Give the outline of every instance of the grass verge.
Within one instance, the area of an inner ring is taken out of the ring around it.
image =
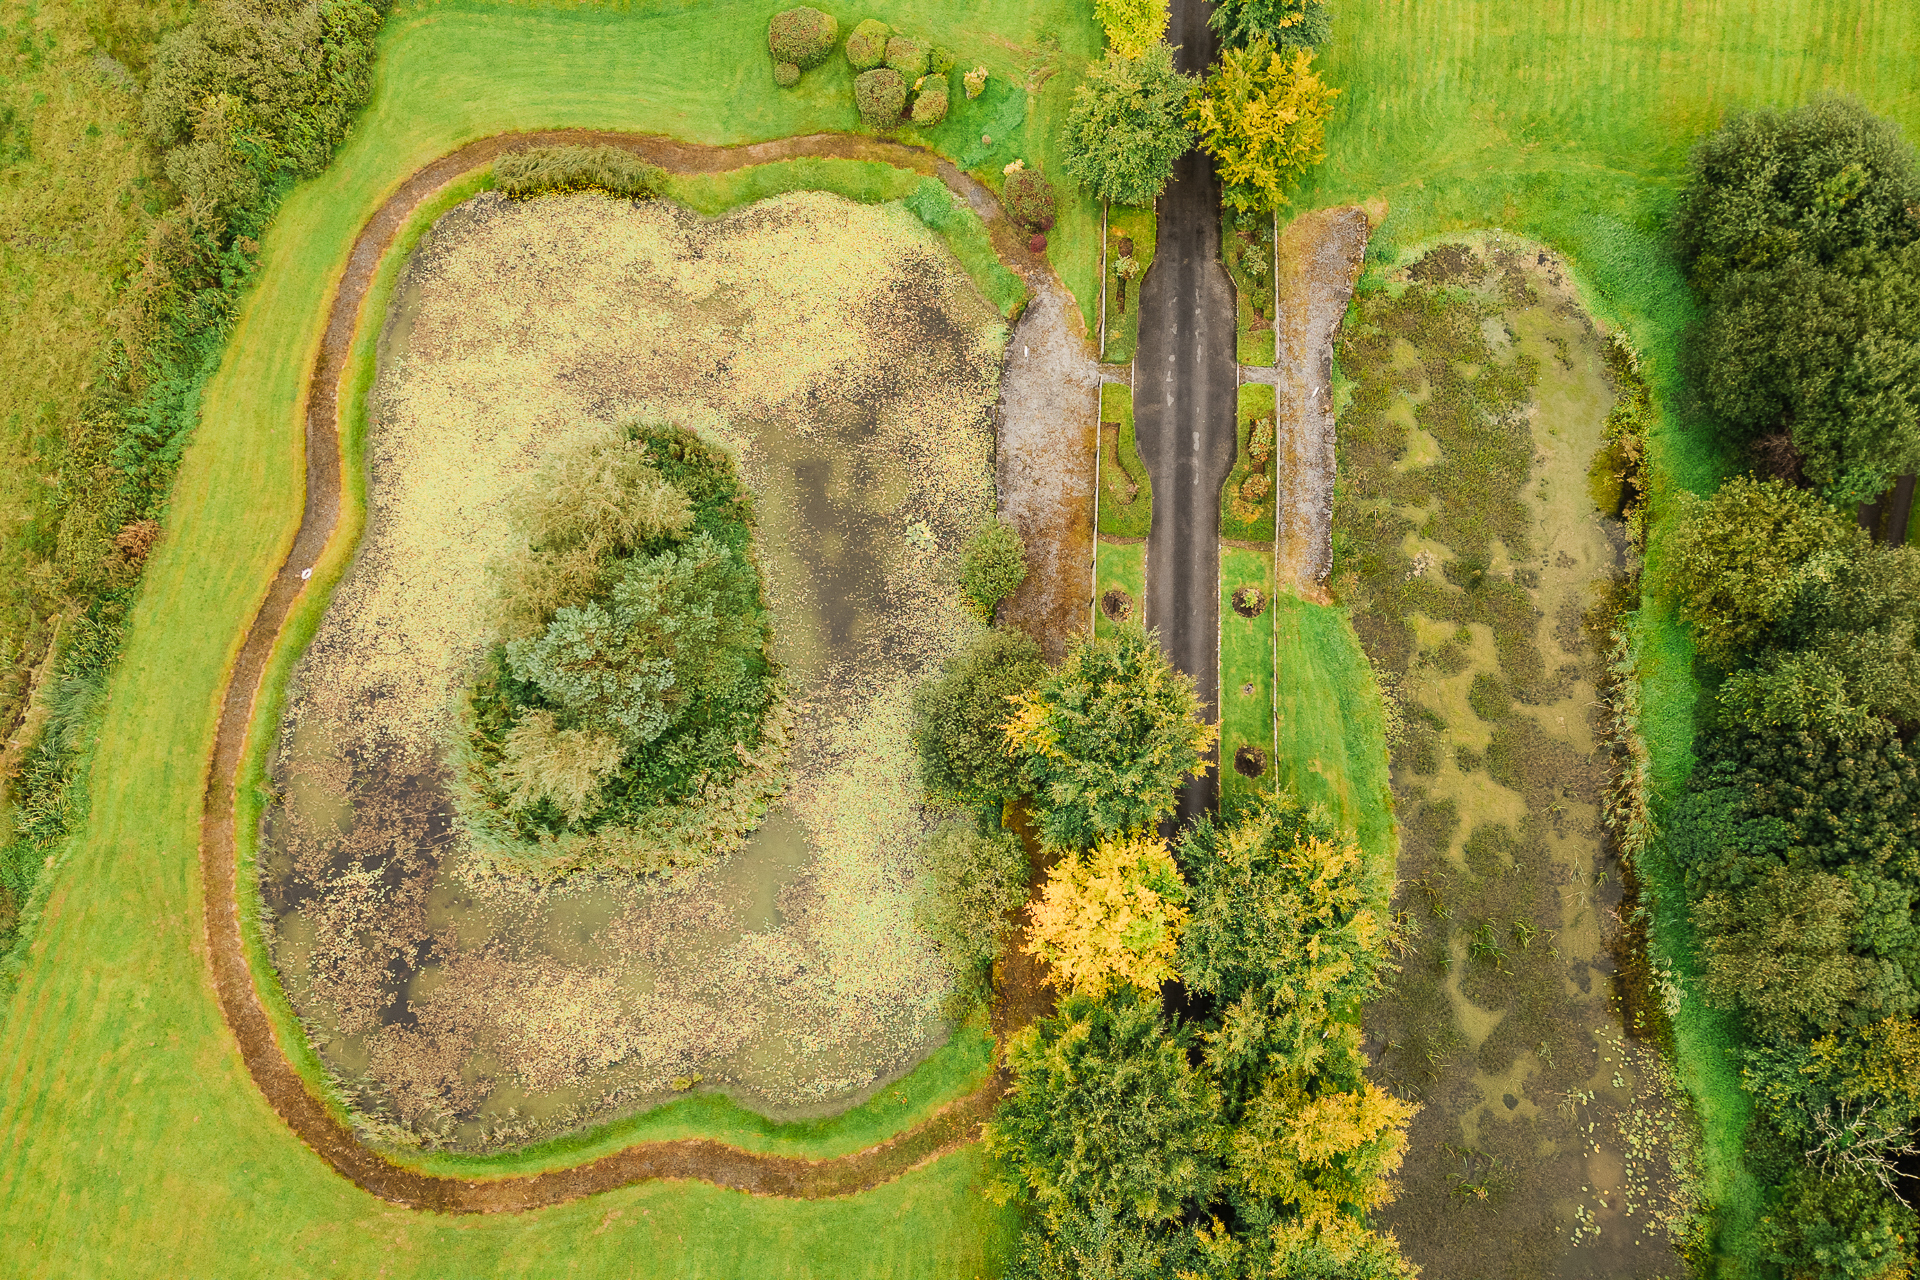
[[[1104,604],[1108,592],[1117,589],[1126,593],[1131,603],[1129,613],[1123,615],[1123,620],[1142,621],[1144,615],[1145,542],[1112,543],[1102,540],[1096,543],[1095,588],[1095,634],[1099,637],[1110,637],[1116,632],[1117,623],[1110,618]]]
[[[1223,212],[1222,257],[1236,293],[1236,360],[1243,365],[1270,367],[1276,362],[1276,335],[1273,324],[1274,221],[1272,215],[1248,214],[1242,226],[1240,215]]]
[[[1108,210],[1105,261],[1106,310],[1105,315],[1105,345],[1100,356],[1103,363],[1130,364],[1134,359],[1138,344],[1139,298],[1154,257],[1157,240],[1157,215],[1154,209],[1111,205]],[[1122,281],[1114,268],[1122,257],[1123,242],[1132,241],[1132,256],[1141,269],[1131,282]]]
[[[1253,587],[1269,602],[1274,598],[1274,553],[1270,550],[1222,547],[1220,565],[1220,686],[1221,694],[1220,783],[1223,800],[1233,795],[1250,795],[1261,789],[1258,780],[1244,776],[1235,766],[1236,753],[1243,745],[1260,751],[1266,763],[1265,777],[1276,767],[1274,702],[1275,668],[1275,605],[1271,602],[1254,618],[1245,618],[1234,608],[1233,593],[1242,586]]]
[[[1152,492],[1150,474],[1137,452],[1131,387],[1122,383],[1102,383],[1100,390],[1101,446],[1098,533],[1109,536],[1144,539],[1150,531],[1152,514]]]
[[[1275,411],[1275,388],[1266,384],[1244,383],[1239,386],[1236,422],[1236,450],[1234,466],[1221,490],[1220,532],[1224,539],[1271,543],[1275,536],[1275,457],[1270,441],[1264,463],[1254,467],[1249,445],[1252,423],[1261,418],[1271,419]],[[1254,476],[1264,476],[1267,480],[1265,497],[1258,501],[1247,501],[1242,492],[1243,485]]]

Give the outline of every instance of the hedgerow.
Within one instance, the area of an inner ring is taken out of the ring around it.
[[[665,170],[614,146],[566,146],[530,148],[505,155],[493,165],[494,187],[509,196],[523,199],[543,194],[595,190],[622,197],[651,200],[664,192],[668,176]]]

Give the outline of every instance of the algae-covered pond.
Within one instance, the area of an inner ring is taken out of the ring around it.
[[[926,823],[908,735],[912,687],[979,626],[959,607],[951,576],[958,547],[993,509],[991,422],[1006,331],[937,239],[906,211],[804,192],[708,221],[675,207],[576,195],[516,203],[486,194],[446,215],[409,265],[385,332],[366,445],[368,520],[352,567],[292,678],[260,859],[273,962],[322,1059],[377,1134],[477,1151],[523,1142],[698,1088],[719,1088],[758,1110],[784,1118],[841,1110],[898,1076],[945,1039],[952,976],[910,920],[916,845]],[[447,782],[458,696],[487,648],[488,568],[514,537],[503,504],[551,452],[582,432],[637,418],[675,422],[729,448],[758,508],[757,543],[786,687],[787,786],[745,847],[705,867],[651,880],[583,875],[543,887],[477,872]]]
[[[1601,692],[1612,615],[1627,568],[1624,526],[1591,498],[1590,472],[1618,393],[1632,380],[1631,357],[1598,330],[1578,300],[1564,263],[1540,247],[1493,235],[1436,247],[1356,302],[1339,345],[1343,387],[1335,578],[1366,651],[1402,704],[1405,734],[1394,750],[1393,786],[1401,839],[1397,907],[1412,939],[1386,994],[1367,1009],[1364,1026],[1376,1079],[1419,1104],[1398,1201],[1378,1215],[1430,1280],[1684,1276],[1679,1250],[1691,1207],[1693,1123],[1657,1046],[1660,1011],[1621,971],[1631,957],[1631,907],[1601,813],[1611,765]]]

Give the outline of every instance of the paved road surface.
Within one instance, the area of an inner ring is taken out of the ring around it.
[[[1154,507],[1148,550],[1145,615],[1176,667],[1194,676],[1208,719],[1218,721],[1218,513],[1220,492],[1234,460],[1236,388],[1234,295],[1219,254],[1218,190],[1209,159],[1195,149],[1182,158],[1160,203],[1156,256],[1140,298],[1140,336],[1135,369],[1136,439],[1152,480]],[[1202,73],[1215,52],[1206,0],[1173,0],[1169,41],[1180,47],[1175,60],[1182,70]],[[1217,772],[1187,786],[1177,816],[1182,824],[1217,803]]]

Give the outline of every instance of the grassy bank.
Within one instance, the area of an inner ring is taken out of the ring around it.
[[[1125,593],[1127,600],[1119,621],[1141,621],[1144,617],[1145,541],[1118,543],[1101,540],[1096,545],[1095,588],[1095,635],[1105,637],[1115,634],[1117,624],[1106,607],[1108,593],[1116,589]]]
[[[1151,529],[1152,491],[1150,475],[1136,448],[1132,390],[1126,383],[1103,383],[1100,390],[1100,488],[1098,499],[1098,533],[1123,538],[1145,538]]]
[[[1222,797],[1255,793],[1275,765],[1274,691],[1275,687],[1275,610],[1271,602],[1254,618],[1243,617],[1234,607],[1234,592],[1244,586],[1258,591],[1264,601],[1273,601],[1274,554],[1269,550],[1222,547],[1220,569],[1220,782]],[[1250,778],[1235,768],[1236,754],[1243,745],[1261,753],[1267,770]]]
[[[1108,208],[1105,262],[1105,344],[1099,356],[1103,363],[1130,364],[1134,358],[1138,344],[1139,303],[1147,272],[1153,261],[1157,239],[1157,216],[1154,209],[1118,206]],[[1122,258],[1125,241],[1131,241],[1133,259],[1141,270],[1131,281],[1122,281],[1116,269]]]

